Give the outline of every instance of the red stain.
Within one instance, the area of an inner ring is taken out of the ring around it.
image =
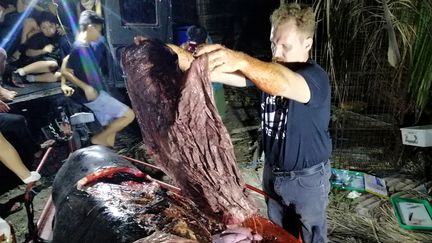
[[[302,243],[300,236],[298,239],[283,229],[283,228],[267,219],[257,215],[247,219],[242,223],[242,226],[250,228],[256,233],[260,234],[263,238],[262,242],[275,243]]]

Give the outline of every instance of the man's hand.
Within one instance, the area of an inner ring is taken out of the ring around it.
[[[91,101],[95,100],[98,96],[98,92],[93,87],[89,86],[88,86],[82,90],[84,91],[87,101]]]
[[[56,26],[57,32],[60,36],[65,36],[67,34],[65,30],[65,29],[58,25]]]
[[[185,71],[189,69],[191,65],[191,64],[194,60],[194,58],[191,53],[186,50],[179,47],[175,45],[171,44],[167,44],[168,47],[177,54],[178,58],[179,66],[182,71]]]
[[[71,87],[65,84],[62,84],[61,87],[61,89],[65,96],[69,97],[70,96],[74,93],[75,90]]]
[[[228,226],[228,229],[219,234],[212,237],[212,242],[215,243],[245,243],[258,241],[262,240],[262,237],[258,234],[254,234],[252,233],[252,229],[243,227],[236,225],[232,226]]]
[[[6,113],[10,111],[10,108],[7,104],[0,100],[0,112],[2,113]]]
[[[53,15],[57,16],[58,14],[58,4],[52,2],[48,4],[48,9]]]
[[[214,44],[212,45],[208,45],[200,46],[195,53],[195,56],[208,55],[208,65],[209,71],[214,72],[212,71],[223,73],[232,73],[241,70],[246,64],[246,55],[243,53],[234,51],[224,47],[218,44]]]
[[[138,36],[134,37],[134,43],[137,45],[139,45],[143,42],[148,39],[149,38],[147,38],[143,36]]]
[[[43,49],[43,53],[45,54],[50,53],[54,50],[54,46],[51,44],[46,45]]]

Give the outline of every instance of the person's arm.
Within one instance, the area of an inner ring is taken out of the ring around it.
[[[74,71],[72,68],[68,67],[70,63],[70,62],[75,63],[77,62],[77,58],[79,58],[78,52],[75,52],[73,50],[66,61],[65,65],[62,65],[61,70],[62,77],[66,78],[65,79],[70,81],[84,91],[87,100],[91,101],[96,99],[98,95],[97,91],[94,88],[78,78],[74,75]],[[73,60],[71,59],[76,58]]]
[[[221,83],[232,86],[239,87],[247,87],[247,82],[245,76],[240,73],[241,72],[232,73],[214,72],[210,72],[210,78],[212,82],[216,82]],[[179,62],[179,66],[182,71],[187,71],[190,67],[192,62],[195,60],[192,54],[186,50],[180,47],[173,44],[167,44],[167,46],[171,48],[178,56]]]
[[[244,87],[248,86],[248,83],[246,78],[243,74],[238,72],[232,73],[214,72],[214,71],[210,73],[210,78],[212,82],[216,82],[231,86],[238,87]]]
[[[48,9],[44,9],[46,8],[40,6],[36,4],[35,6],[34,4],[34,9],[38,11],[45,11]]]
[[[39,56],[42,55],[46,54],[43,49],[27,49],[26,52],[26,56],[31,57]]]
[[[25,9],[27,5],[26,6],[25,0],[17,0],[17,11],[18,13],[22,13]]]
[[[53,52],[54,48],[55,48],[52,44],[48,44],[42,49],[32,49],[30,48],[26,50],[26,56],[31,57],[39,56],[42,55],[47,54]],[[31,43],[31,41],[28,42]]]
[[[311,93],[308,85],[305,79],[299,74],[282,65],[275,63],[264,62],[244,54],[244,65],[238,70],[241,72],[247,77],[261,90],[269,94],[295,100],[302,103],[308,103],[311,97]]]
[[[24,12],[27,7],[29,6],[26,2],[26,0],[17,0],[17,12],[20,13]],[[33,8],[36,10],[40,11],[44,11],[45,9],[42,7],[36,4],[34,4]]]
[[[261,90],[271,95],[280,96],[298,101],[302,103],[308,103],[311,97],[311,93],[306,81],[302,76],[279,64],[264,62],[254,58],[246,54],[228,49],[220,45],[208,45],[201,48],[197,51],[197,56],[207,54],[210,72],[231,73],[239,71],[256,85]]]
[[[179,66],[182,71],[185,71],[189,69],[192,62],[193,62],[194,58],[191,53],[173,44],[167,44],[167,46],[177,54],[179,62]]]
[[[4,102],[0,100],[0,113],[6,113],[10,111],[10,107]]]
[[[179,63],[179,66],[182,71],[185,71],[189,69],[192,62],[193,62],[194,58],[192,54],[186,50],[185,50],[178,46],[173,44],[166,44],[169,48],[177,54]],[[134,38],[134,42],[137,46],[138,45],[149,38],[142,36],[137,36],[135,37]]]
[[[76,85],[83,90],[87,89],[92,86],[87,84],[81,80],[76,77],[73,70],[69,68],[65,68],[61,70],[61,72],[62,76]]]
[[[6,14],[5,11],[5,10],[1,5],[0,8],[0,23],[3,23],[4,22],[4,18]]]
[[[81,5],[80,1],[77,1],[76,6],[76,10],[78,18],[80,17],[81,11]]]
[[[242,73],[238,72],[233,73],[215,72],[210,72],[210,78],[212,82],[216,82],[232,86],[239,87],[247,87],[247,81],[245,77]],[[192,54],[183,48],[173,44],[167,44],[167,46],[171,48],[178,56],[179,62],[179,66],[182,71],[185,71],[189,69],[191,64],[195,59]]]
[[[95,10],[96,14],[102,17],[102,5],[100,0],[96,0],[95,3]]]
[[[52,13],[54,16],[58,16],[58,4],[57,4],[53,2],[52,2],[48,4],[48,11]]]
[[[69,59],[69,55],[67,55],[63,60],[61,67],[62,76],[61,77],[61,89],[65,96],[71,96],[74,92],[75,90],[73,88],[66,84],[66,78],[63,74],[63,71],[66,70],[67,64]]]
[[[8,14],[16,11],[16,7],[12,5],[7,5],[9,6],[5,9],[4,10],[3,14],[6,15]]]
[[[97,91],[91,86],[87,84],[81,80],[76,77],[73,73],[74,73],[72,69],[68,68],[67,68],[61,72],[63,77],[76,85],[83,90],[87,99],[87,100],[91,101],[96,99],[98,95]]]

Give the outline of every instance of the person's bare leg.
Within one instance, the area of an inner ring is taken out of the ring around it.
[[[27,76],[27,80],[30,82],[56,82],[60,80],[61,74],[60,72],[53,73],[49,72],[49,73],[40,74],[36,75],[29,75]]]
[[[8,142],[4,136],[0,133],[0,151],[2,151],[0,154],[0,161],[20,178],[23,179],[30,177],[31,175],[30,171],[28,170],[22,161],[19,155],[13,146]]]
[[[31,18],[27,18],[24,23],[22,32],[21,33],[21,37],[20,44],[25,44],[28,39],[35,34],[40,32],[40,28],[35,19]],[[19,59],[21,55],[20,51],[18,50],[12,54],[12,60],[14,61]]]
[[[110,135],[107,137],[107,144],[110,144],[111,147],[114,147],[115,143],[115,140],[117,133],[114,133]]]
[[[96,144],[103,145],[111,147],[115,146],[114,145],[116,133],[120,131],[128,125],[134,120],[135,116],[134,112],[130,109],[123,114],[123,116],[115,120],[107,126],[107,128],[100,133],[92,137],[91,140],[92,144]]]
[[[32,63],[24,67],[17,69],[17,71],[16,71],[20,76],[24,76],[28,74],[38,74],[47,73],[58,69],[58,65],[56,61],[39,61]]]
[[[8,90],[0,86],[0,100],[5,101],[12,101],[15,97],[17,94],[17,92],[15,91]]]

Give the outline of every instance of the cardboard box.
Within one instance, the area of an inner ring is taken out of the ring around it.
[[[432,125],[426,125],[424,126],[417,126],[411,127],[401,128],[402,141],[404,145],[408,145],[422,147],[428,147],[432,146]]]

